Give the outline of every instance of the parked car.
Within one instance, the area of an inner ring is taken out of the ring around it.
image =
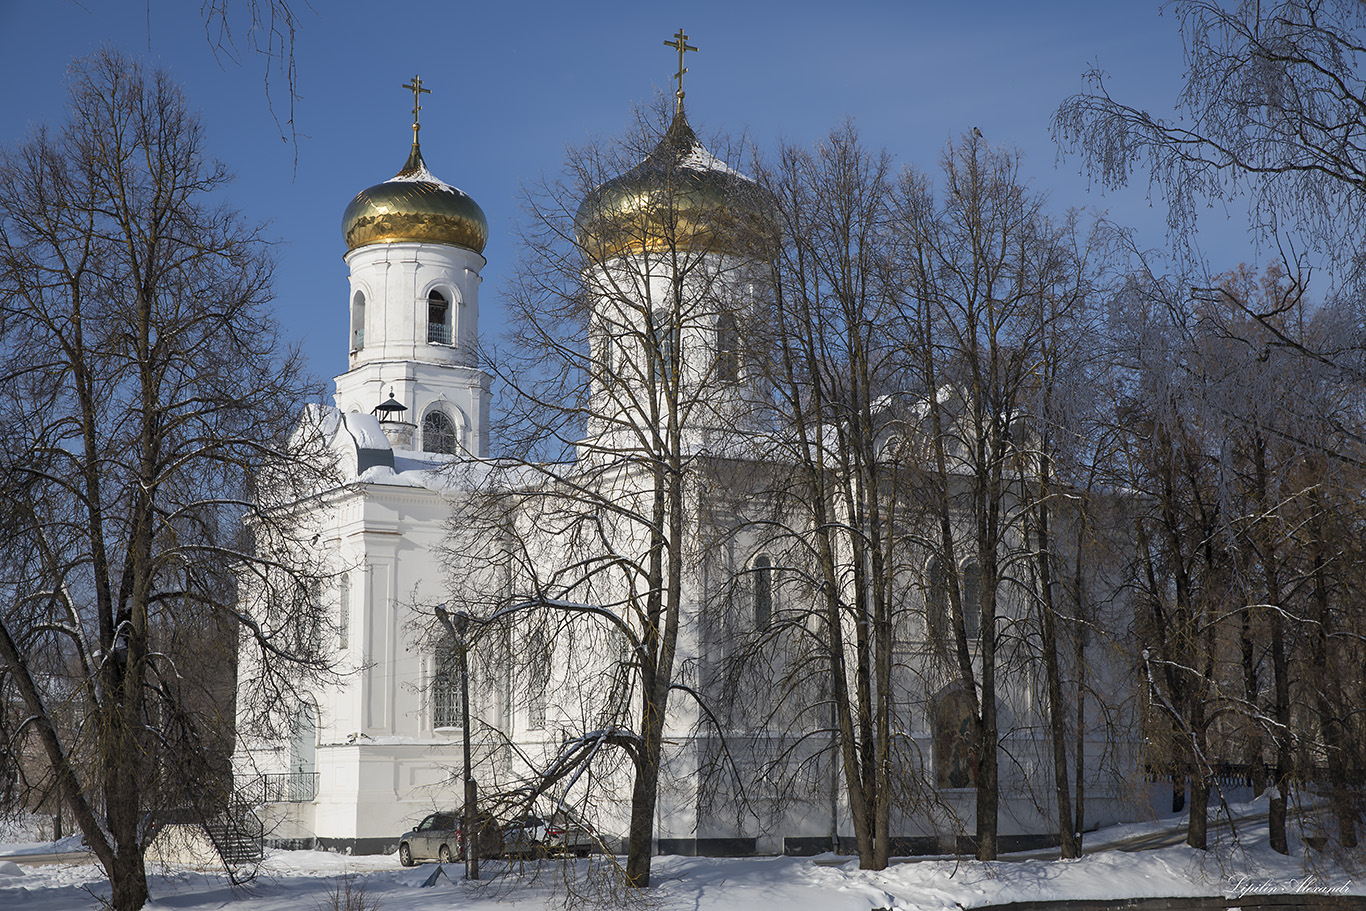
[[[430,860],[445,862],[457,861],[463,856],[464,846],[461,811],[441,811],[427,815],[416,827],[400,836],[399,858],[401,865],[408,866]],[[479,849],[481,857],[495,857],[503,852],[502,832],[496,820],[491,814],[481,813]]]
[[[510,857],[538,857],[564,855],[585,857],[601,848],[592,825],[576,817],[566,809],[557,808],[547,814],[531,812],[504,825],[502,833],[504,851]]]

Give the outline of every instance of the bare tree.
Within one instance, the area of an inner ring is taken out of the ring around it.
[[[231,799],[223,754],[232,738],[231,680],[206,681],[196,656],[209,640],[218,654],[235,652],[234,638],[253,662],[259,703],[244,697],[239,716],[247,723],[302,677],[324,672],[307,531],[289,522],[287,505],[316,488],[328,466],[308,434],[294,432],[299,407],[318,391],[304,379],[299,352],[284,345],[268,312],[271,266],[259,230],[217,200],[228,172],[205,156],[203,127],[169,79],[107,51],[79,63],[73,73],[70,120],[58,130],[43,129],[0,159],[0,414],[8,432],[0,456],[0,594],[0,663],[7,695],[25,705],[26,719],[10,735],[40,745],[63,801],[112,882],[114,908],[135,911],[148,899],[143,853],[170,811],[192,809],[200,819],[221,811]],[[237,599],[243,585],[259,596],[252,603]]]
[[[560,726],[603,747],[576,753],[584,762],[627,756],[630,799],[625,877],[632,886],[648,887],[660,780],[669,757],[665,731],[687,730],[692,709],[675,709],[680,689],[690,704],[696,691],[687,625],[697,598],[697,491],[709,487],[714,453],[725,450],[741,405],[733,387],[710,382],[725,367],[717,351],[721,323],[745,303],[750,256],[744,238],[763,218],[757,188],[699,145],[680,104],[666,130],[644,117],[636,134],[615,147],[597,146],[572,152],[563,181],[528,192],[522,263],[510,297],[512,331],[507,345],[493,356],[492,368],[504,385],[503,419],[498,429],[505,460],[489,469],[483,489],[456,515],[454,541],[481,541],[481,545],[452,544],[458,552],[482,555],[472,573],[501,575],[501,595],[477,606],[482,617],[541,625],[550,656],[513,646],[529,679],[555,681]],[[532,666],[531,658],[551,660],[552,668]],[[476,589],[456,583],[456,597]],[[601,789],[614,779],[596,778]]]
[[[927,540],[941,576],[942,606],[926,610],[942,614],[949,663],[966,700],[973,742],[977,857],[992,860],[998,852],[999,765],[1001,681],[1029,666],[1016,630],[1025,617],[1019,606],[1034,603],[1036,585],[1049,579],[1034,575],[1027,556],[1038,538],[1040,512],[1033,512],[1035,542],[1030,542],[1019,483],[1021,460],[1026,460],[1036,505],[1048,486],[1052,440],[1046,432],[1050,374],[1061,367],[1056,337],[1085,327],[1079,314],[1088,304],[1090,266],[1071,220],[1055,224],[1045,215],[1042,200],[1018,178],[1018,156],[989,147],[975,134],[943,153],[944,194],[937,199],[927,178],[909,174],[903,181],[898,211],[907,289],[904,305],[906,360],[925,396],[919,422],[932,524]],[[1057,789],[1059,812],[1067,811],[1061,778]]]
[[[1179,795],[1190,785],[1190,844],[1205,847],[1207,802],[1225,799],[1217,778],[1237,769],[1260,792],[1270,785],[1269,841],[1275,850],[1288,851],[1287,826],[1295,791],[1325,777],[1315,765],[1324,762],[1336,799],[1338,834],[1347,845],[1355,839],[1350,781],[1354,759],[1342,691],[1322,673],[1352,650],[1327,645],[1342,619],[1331,596],[1352,574],[1349,537],[1331,543],[1320,536],[1355,514],[1360,480],[1356,445],[1359,384],[1326,360],[1303,357],[1304,350],[1322,350],[1345,314],[1334,304],[1311,314],[1277,267],[1258,277],[1245,267],[1192,296],[1184,292],[1187,282],[1156,279],[1149,273],[1133,281],[1116,312],[1127,325],[1116,327],[1117,352],[1124,362],[1121,403],[1126,472],[1120,482],[1136,492],[1143,644],[1152,699],[1151,766],[1170,769]]]
[[[1185,369],[1191,323],[1181,281],[1164,280],[1146,272],[1130,280],[1115,302],[1115,350],[1123,366],[1115,413],[1122,446],[1115,461],[1128,488],[1141,493],[1133,509],[1139,641],[1142,661],[1138,671],[1147,681],[1152,708],[1145,737],[1150,767],[1173,777],[1173,811],[1185,806],[1187,783],[1190,791],[1189,845],[1207,847],[1207,811],[1215,762],[1211,746],[1216,717],[1227,707],[1219,701],[1218,661],[1221,630],[1231,616],[1227,551],[1219,546],[1220,502],[1215,492],[1217,433],[1203,417]]]
[[[1041,637],[1023,627],[1035,607],[1051,622],[1063,606],[1042,597],[1038,569],[1064,558],[1051,533],[1036,535],[1029,521],[1069,513],[1051,501],[1067,482],[1049,468],[1065,432],[1076,433],[1060,402],[1081,379],[1077,351],[1085,350],[1093,265],[1073,220],[1054,225],[1015,177],[1013,157],[972,143],[946,153],[948,196],[937,204],[925,178],[909,173],[898,188],[887,156],[869,153],[847,125],[809,152],[788,147],[762,176],[781,221],[781,241],[774,259],[769,319],[751,328],[751,347],[765,354],[770,433],[756,441],[765,457],[725,507],[736,517],[731,547],[764,554],[763,564],[745,564],[726,603],[733,615],[754,610],[753,625],[737,622],[726,691],[743,695],[745,679],[780,680],[770,701],[728,697],[732,730],[751,729],[771,742],[764,778],[809,783],[819,755],[832,753],[863,866],[881,869],[894,849],[893,829],[912,809],[960,827],[940,788],[978,787],[979,839],[994,854],[995,784],[983,791],[985,728],[978,702],[987,646],[977,533],[979,517],[988,516],[991,569],[1013,611],[1002,619],[994,670],[1013,678],[1006,691],[1022,692],[1064,636]],[[920,721],[954,729],[954,748],[929,760]],[[1053,744],[1067,750],[1060,669],[1053,668]],[[1051,801],[1061,810],[1063,834],[1075,831],[1065,760]],[[1052,548],[1041,563],[1030,556],[1036,546]],[[1063,586],[1047,585],[1047,596],[1060,599]],[[975,440],[990,437],[990,445],[974,455]]]
[[[298,82],[294,49],[299,22],[298,3],[291,0],[203,0],[201,7],[207,41],[216,58],[226,58],[239,63],[241,53],[254,54],[263,61],[262,76],[267,101],[278,128],[293,141],[297,141],[297,130],[294,118]],[[284,79],[286,109],[283,123],[276,109],[273,82],[276,78]],[[302,7],[310,10],[307,0],[303,0]]]
[[[1213,751],[1238,750],[1252,766],[1272,765],[1271,842],[1285,851],[1286,799],[1301,756],[1327,757],[1343,843],[1356,841],[1347,787],[1350,737],[1336,682],[1320,682],[1321,668],[1346,654],[1327,644],[1340,619],[1332,605],[1351,560],[1345,538],[1331,544],[1317,535],[1349,519],[1337,512],[1353,499],[1363,440],[1354,400],[1363,378],[1360,335],[1363,247],[1356,227],[1366,209],[1362,68],[1366,42],[1366,8],[1353,0],[1282,0],[1228,3],[1182,0],[1173,4],[1186,46],[1185,86],[1173,118],[1156,117],[1113,98],[1101,72],[1089,72],[1090,90],[1064,100],[1054,119],[1054,136],[1108,187],[1123,185],[1138,168],[1167,196],[1170,242],[1182,258],[1192,252],[1197,212],[1204,201],[1247,198],[1253,224],[1278,248],[1284,273],[1258,285],[1246,271],[1194,289],[1200,305],[1187,306],[1180,288],[1164,291],[1170,330],[1158,348],[1170,352],[1172,399],[1142,406],[1179,433],[1158,436],[1185,453],[1165,476],[1188,480],[1184,508],[1164,515],[1196,518],[1216,537],[1185,555],[1204,553],[1203,568],[1217,574],[1191,593],[1213,593],[1202,652],[1209,663],[1181,671],[1201,677],[1202,701],[1227,700],[1216,711],[1243,719],[1236,733],[1223,718],[1205,725]],[[1310,257],[1329,265],[1340,286],[1317,308],[1307,300]],[[1159,548],[1169,569],[1179,565],[1176,536]],[[1183,737],[1198,736],[1188,718]],[[1302,722],[1317,717],[1318,731]]]
[[[895,187],[889,154],[866,151],[851,125],[835,130],[811,152],[787,146],[761,177],[780,219],[781,242],[772,261],[770,319],[748,328],[745,348],[766,354],[758,363],[771,394],[771,435],[757,442],[770,469],[749,474],[748,507],[727,504],[743,518],[735,532],[763,557],[759,566],[743,558],[734,599],[754,610],[753,626],[732,642],[731,688],[748,679],[783,680],[766,702],[742,698],[724,699],[735,715],[748,715],[748,726],[773,741],[765,777],[806,778],[810,740],[828,742],[851,817],[861,868],[883,869],[891,853],[891,822],[897,797],[918,789],[919,757],[896,754],[908,741],[898,675],[896,634],[907,544],[897,533],[898,487],[906,448],[886,443],[899,417],[887,396],[900,390],[892,208]]]

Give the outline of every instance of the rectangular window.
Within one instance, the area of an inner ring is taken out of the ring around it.
[[[549,679],[549,658],[543,651],[533,656],[528,669],[528,730],[541,730],[545,728],[547,720],[547,691]]]
[[[434,656],[434,672],[431,690],[433,728],[459,728],[462,724],[461,686],[458,650],[454,641],[447,637],[438,647]]]
[[[345,649],[349,643],[349,629],[351,589],[348,575],[343,575],[340,581],[339,602],[338,631],[339,647]]]

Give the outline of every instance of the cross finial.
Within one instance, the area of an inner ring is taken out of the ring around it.
[[[695,47],[687,44],[688,37],[681,28],[674,36],[675,40],[671,41],[666,40],[664,44],[678,50],[678,71],[674,77],[677,81],[676,102],[676,111],[681,111],[684,95],[682,84],[683,75],[689,71],[684,65],[684,56],[686,52],[700,50]]]
[[[414,75],[410,83],[401,87],[412,91],[414,96],[413,119],[414,145],[418,144],[418,134],[420,129],[419,118],[419,113],[421,109],[420,100],[420,94],[431,94],[431,89],[423,88],[420,76]]]

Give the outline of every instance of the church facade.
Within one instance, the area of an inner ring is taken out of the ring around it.
[[[516,799],[544,787],[531,803],[576,806],[611,850],[627,835],[631,776],[621,761],[591,764],[593,751],[630,725],[632,695],[615,670],[628,665],[610,639],[557,622],[516,617],[472,650],[469,707],[461,701],[455,652],[435,608],[493,610],[524,590],[548,591],[566,565],[600,559],[562,531],[582,519],[562,512],[592,508],[600,529],[604,503],[627,508],[641,491],[628,468],[601,467],[608,454],[639,446],[668,417],[639,406],[639,380],[688,389],[688,421],[675,440],[699,470],[687,489],[686,563],[678,581],[677,679],[701,698],[673,698],[664,731],[666,750],[655,822],[658,851],[670,853],[805,853],[851,846],[850,813],[827,718],[764,710],[788,679],[763,634],[789,606],[814,595],[786,565],[792,560],[751,501],[779,466],[755,457],[754,435],[773,432],[753,415],[748,372],[723,306],[686,320],[654,302],[692,294],[744,307],[759,277],[751,256],[724,241],[728,228],[698,214],[708,203],[742,220],[763,221],[764,201],[738,175],[708,153],[687,126],[681,101],[672,127],[640,165],[591,193],[576,222],[593,312],[587,341],[584,437],[571,446],[578,465],[544,470],[489,462],[490,378],[478,362],[479,294],[489,224],[476,202],[429,171],[417,141],[398,175],[359,194],[343,216],[350,284],[348,369],[336,379],[335,408],[317,416],[337,456],[343,481],[308,507],[333,575],[325,597],[335,620],[326,633],[340,673],[334,684],[298,700],[289,738],[238,743],[234,771],[276,843],[367,853],[395,850],[398,836],[428,813],[460,806],[466,707],[480,790],[503,801],[494,812],[525,810]],[[897,703],[908,707],[896,741],[900,776],[892,833],[901,853],[956,850],[971,827],[976,762],[963,731],[968,705],[934,646],[936,614],[947,610],[931,557],[921,555],[923,581],[906,584],[906,617],[894,641]],[[1041,672],[1024,658],[999,695],[1006,753],[1000,817],[1004,848],[1045,844],[1052,830],[1046,736],[1039,727]],[[1124,743],[1105,737],[1087,745],[1088,819],[1101,825],[1126,816],[1134,795],[1114,769],[1132,768],[1137,734]],[[669,232],[690,231],[693,269],[684,283],[650,265],[661,256],[640,200],[669,195]],[[498,537],[462,533],[496,502],[508,529]],[[600,596],[593,610],[611,610],[621,580],[602,588],[579,582],[562,591]],[[593,492],[551,502],[530,488],[582,483]],[[628,528],[598,539],[606,549],[650,549]],[[570,755],[591,760],[539,787],[536,780]],[[1096,685],[1122,686],[1122,657]],[[491,498],[479,485],[495,474],[503,494]],[[671,176],[688,173],[684,205]],[[488,559],[496,546],[517,550],[504,561]],[[817,705],[822,680],[790,685],[811,687]]]

